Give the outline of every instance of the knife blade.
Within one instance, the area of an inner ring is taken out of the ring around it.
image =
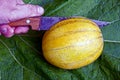
[[[52,26],[60,21],[67,19],[74,18],[79,18],[77,17],[48,17],[38,16],[34,16],[36,17],[31,17],[22,19],[8,23],[8,25],[16,27],[17,26],[30,26],[32,30],[49,30]],[[110,24],[111,22],[102,21],[90,19],[91,20],[97,24],[100,28]]]

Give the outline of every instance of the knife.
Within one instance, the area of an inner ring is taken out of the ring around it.
[[[80,18],[78,17],[48,17],[40,16],[36,16],[34,17],[24,18],[19,20],[8,23],[8,25],[16,27],[19,26],[30,26],[32,30],[49,30],[50,28],[51,27],[55,24],[63,20],[69,19],[72,18]],[[111,22],[102,21],[90,19],[91,20],[97,24],[100,28],[110,24]]]

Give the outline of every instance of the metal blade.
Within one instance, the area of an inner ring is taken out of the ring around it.
[[[68,18],[62,17],[41,17],[41,23],[39,29],[40,30],[49,30],[50,28],[51,27],[58,22],[64,20]]]
[[[39,30],[49,30],[50,28],[51,27],[58,22],[63,20],[71,18],[76,18],[74,17],[41,17],[41,20]],[[111,22],[102,21],[90,19],[91,20],[97,24],[100,28],[110,24]]]

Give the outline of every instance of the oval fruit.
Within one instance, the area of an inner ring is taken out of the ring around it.
[[[42,45],[43,53],[44,56],[47,61],[55,66],[60,67],[58,68],[69,69],[74,69],[82,67],[87,65],[91,63],[97,59],[100,55],[103,49],[103,39],[101,31],[97,25],[95,23],[88,19],[84,18],[70,18],[72,19],[67,19],[59,22],[53,26],[52,26],[50,30],[46,31],[46,32],[43,37]]]

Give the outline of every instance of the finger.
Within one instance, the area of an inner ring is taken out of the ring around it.
[[[10,27],[9,25],[3,25],[1,26],[0,27],[0,33],[6,37],[8,37],[8,38],[13,36],[14,34],[14,27]]]
[[[17,5],[16,9],[14,9],[14,10],[10,12],[9,17],[10,15],[9,20],[12,20],[10,21],[20,19],[22,18],[36,16],[40,16],[44,13],[44,9],[42,7],[35,5],[37,6],[28,4],[26,5]]]
[[[16,34],[27,33],[29,29],[29,27],[24,26],[22,27],[17,27],[14,32]]]

